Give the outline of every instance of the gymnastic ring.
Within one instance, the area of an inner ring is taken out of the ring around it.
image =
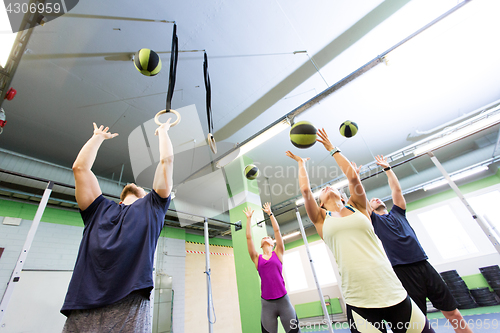
[[[215,140],[212,134],[210,133],[208,133],[207,138],[209,145],[211,149],[214,154],[217,154],[217,149]]]
[[[172,127],[176,125],[180,122],[181,118],[180,114],[176,111],[172,109],[171,109],[167,111],[165,109],[160,111],[155,115],[154,120],[157,125],[160,126],[164,124],[159,121],[159,117],[160,115],[168,112],[173,113],[177,116],[177,118],[174,122],[170,124],[170,127]]]

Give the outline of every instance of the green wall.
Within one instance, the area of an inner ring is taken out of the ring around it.
[[[288,243],[285,244],[285,251],[288,250],[304,245],[303,239],[301,238],[292,242]],[[308,236],[307,237],[308,243],[311,243],[322,239],[321,238],[316,232],[315,234]]]
[[[477,273],[479,274],[467,275],[469,276],[463,276],[462,278],[466,284],[469,289],[482,288],[489,287],[491,291],[492,290],[494,289],[490,288],[488,283],[484,277],[481,273]]]
[[[456,198],[456,193],[451,189],[426,197],[412,202],[407,203],[407,211],[410,211],[425,207],[436,203],[444,201],[449,199]],[[496,174],[470,183],[459,186],[460,191],[464,194],[470,193],[487,187],[495,185],[500,183],[500,168]]]
[[[38,207],[38,203],[19,202],[15,201],[0,199],[0,216],[19,218],[27,220],[33,220]],[[64,210],[50,207],[47,206],[41,219],[42,222],[74,226],[83,227],[83,222],[80,213],[77,211]],[[160,235],[162,237],[177,239],[181,239],[192,242],[204,244],[204,236],[198,235],[188,234],[185,229],[164,226]],[[214,245],[220,245],[232,247],[232,239],[210,238],[209,240],[209,244]]]
[[[209,238],[209,244],[212,245],[216,245],[227,246],[232,247],[233,243],[234,242],[230,239],[213,238]],[[186,233],[184,239],[187,241],[196,243],[200,243],[204,244],[204,236]]]
[[[39,203],[26,203],[0,199],[0,216],[19,218],[27,220],[33,220]],[[43,215],[40,221],[53,223],[83,227],[83,222],[79,212],[46,207]]]
[[[260,319],[261,311],[261,302],[260,279],[254,263],[249,256],[246,237],[246,223],[247,219],[242,210],[248,206],[255,211],[252,222],[255,223],[255,218],[261,210],[260,201],[260,196],[251,196],[250,200],[254,199],[259,202],[245,202],[229,210],[229,213],[231,221],[242,220],[242,230],[236,231],[234,226],[231,226],[232,234],[234,258],[240,310],[241,327],[243,333],[253,333],[261,331]],[[251,181],[245,178],[243,172],[245,166],[252,163],[252,160],[244,156],[232,162],[224,168],[226,176],[226,181],[228,192],[230,198],[240,195],[245,195],[246,200],[249,200],[247,192],[259,195],[258,184],[256,180]],[[260,241],[263,236],[267,236],[267,232],[265,222],[261,228],[256,226],[252,226],[252,235],[257,251],[260,251]]]
[[[238,231],[232,226],[233,251],[235,260],[235,266],[238,290],[238,294],[240,306],[240,313],[242,332],[247,333],[260,332],[261,328],[260,322],[261,308],[261,303],[260,278],[254,264],[249,256],[246,237],[246,217],[243,212],[243,209],[248,206],[255,210],[261,208],[256,205],[249,203],[245,203],[232,209],[230,213],[232,220],[241,220],[243,229]],[[253,234],[254,241],[258,238]],[[259,228],[254,226],[252,229]]]
[[[298,318],[307,318],[312,317],[323,316],[323,311],[322,306],[320,301],[315,301],[317,302],[312,302],[300,304],[295,305],[295,308]],[[342,309],[338,298],[331,299],[325,299],[325,302],[330,302],[332,305],[327,305],[327,309],[329,314],[337,314],[342,313]]]

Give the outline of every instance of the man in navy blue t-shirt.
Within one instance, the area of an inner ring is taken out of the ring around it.
[[[428,258],[420,244],[414,231],[406,218],[406,203],[398,180],[386,159],[382,156],[376,156],[377,164],[383,168],[388,178],[389,185],[392,193],[393,207],[389,213],[385,204],[378,198],[371,199],[369,207],[371,218],[375,232],[382,242],[383,246],[396,274],[412,299],[426,315],[427,312],[426,297],[430,300],[436,308],[442,312],[456,332],[465,333],[473,333],[470,329],[457,308],[457,303],[440,275],[427,260]]]
[[[149,295],[153,287],[153,269],[154,253],[164,222],[164,218],[169,205],[173,171],[173,148],[168,133],[170,126],[170,120],[158,128],[156,133],[159,137],[160,161],[157,167],[151,192],[147,194],[142,188],[130,183],[123,189],[120,204],[103,197],[98,181],[91,169],[99,149],[104,140],[114,138],[119,134],[108,133],[109,128],[98,127],[94,122],[94,133],[80,151],[73,165],[75,181],[75,195],[84,224],[83,236],[72,276],[61,312],[68,317],[62,332],[149,332],[151,328]]]

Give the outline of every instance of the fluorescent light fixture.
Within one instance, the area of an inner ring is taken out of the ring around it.
[[[290,124],[287,118],[278,123],[259,134],[254,137],[247,142],[242,145],[234,152],[224,157],[216,163],[216,166],[220,168],[223,167],[239,157],[247,153],[253,149],[258,146],[280,133],[285,129],[290,128]]]
[[[283,241],[284,240],[294,237],[298,235],[300,235],[300,231],[295,231],[295,232],[288,234],[282,237]]]
[[[415,156],[428,152],[452,142],[460,139],[477,132],[485,128],[496,124],[500,122],[500,112],[498,112],[490,116],[477,121],[467,126],[457,130],[449,134],[431,141],[427,144],[417,148],[413,152]],[[462,123],[457,126],[463,125]],[[467,122],[471,120],[465,121]]]
[[[334,188],[340,189],[344,187],[349,185],[349,183],[348,179],[344,179],[340,181],[331,185],[331,187],[336,187]]]
[[[296,202],[296,206],[300,206],[300,205],[304,204],[305,200],[303,197],[299,199]],[[313,198],[316,199],[320,196],[321,192],[321,190],[317,191],[313,193]]]
[[[329,186],[339,189],[349,185],[349,183],[347,179],[344,179],[331,185]],[[304,204],[305,200],[304,198],[300,198],[295,202],[296,206],[300,206],[300,205]],[[322,191],[322,189],[313,193],[313,198],[316,199],[319,197]]]
[[[284,130],[290,127],[290,124],[287,118],[263,132],[244,144],[239,148],[239,153],[237,157],[239,157],[247,153],[256,147],[270,139],[280,133]]]
[[[0,66],[5,67],[9,56],[15,41],[17,33],[13,33],[10,25],[10,21],[4,6],[0,6]]]
[[[476,167],[456,174],[450,177],[453,181],[456,181],[484,171],[488,170],[488,166],[484,165],[482,166]],[[423,187],[423,190],[426,191],[436,188],[443,185],[448,184],[447,180],[446,179],[442,179],[431,183]]]

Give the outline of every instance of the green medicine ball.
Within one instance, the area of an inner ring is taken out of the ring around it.
[[[317,134],[316,136],[317,129],[309,122],[305,121],[301,121],[296,123],[291,127],[290,134],[290,139],[293,145],[298,148],[304,149],[313,146],[316,142]]]
[[[244,170],[245,177],[250,180],[252,180],[256,179],[259,173],[257,166],[250,164],[251,165],[247,165]]]
[[[154,76],[160,72],[162,66],[161,61],[157,53],[149,49],[141,49],[135,53],[134,60],[134,64],[138,71],[142,74],[146,76]]]
[[[341,125],[339,130],[341,135],[348,138],[352,137],[357,134],[358,128],[358,127],[356,123],[348,120],[344,122]]]

